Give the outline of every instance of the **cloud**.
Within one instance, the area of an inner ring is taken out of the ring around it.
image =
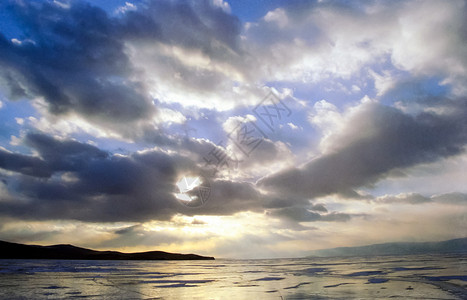
[[[61,171],[75,171],[96,160],[106,159],[110,155],[106,152],[99,149],[92,145],[82,143],[77,141],[69,140],[58,140],[46,135],[38,133],[28,133],[24,140],[24,144],[35,150],[41,158],[43,160],[47,162],[49,166],[54,172]]]
[[[324,213],[328,212],[328,211],[324,205],[322,204],[315,204],[310,207],[310,210],[315,211],[322,212],[326,212]]]
[[[442,14],[438,14],[439,2],[429,2],[419,6],[425,15],[436,16],[436,22],[412,23],[409,17],[414,13],[420,13],[416,4],[411,3],[405,6],[397,4],[361,3],[353,5],[340,2],[306,3],[292,2],[267,14],[256,23],[249,23],[243,28],[238,18],[230,14],[226,3],[219,1],[145,1],[138,4],[126,3],[118,16],[111,16],[100,8],[81,2],[73,2],[66,6],[50,2],[36,3],[10,1],[2,6],[18,21],[24,35],[8,41],[4,32],[0,38],[2,72],[0,76],[12,99],[21,97],[42,99],[51,115],[77,117],[131,139],[139,138],[146,131],[160,129],[158,122],[167,119],[156,103],[180,103],[185,106],[200,107],[219,110],[228,110],[242,104],[253,103],[264,96],[261,87],[265,82],[274,80],[314,82],[335,78],[349,78],[354,75],[366,77],[360,70],[388,62],[388,54],[397,68],[426,76],[441,76],[440,82],[456,85],[465,76],[465,59],[457,49],[464,49],[463,33],[462,2],[443,4]],[[436,39],[436,46],[425,52],[426,41]],[[449,70],[441,63],[433,57],[445,57]],[[404,53],[417,53],[416,59],[407,59]],[[411,33],[411,41],[404,41],[407,32]],[[391,73],[387,79],[392,82]]]
[[[291,220],[298,222],[346,222],[351,220],[352,215],[344,213],[339,213],[333,212],[326,214],[322,214],[309,210],[304,207],[288,207],[286,208],[269,211],[269,215],[277,217],[284,217]]]
[[[0,228],[1,239],[11,242],[20,242],[33,243],[38,241],[49,240],[55,236],[61,233],[60,230],[38,230],[31,226],[24,226],[24,227],[8,229]]]
[[[42,133],[28,133],[22,140],[22,145],[29,147],[35,155],[27,155],[0,150],[0,167],[11,172],[5,175],[2,196],[4,201],[0,201],[1,214],[9,217],[36,220],[66,220],[71,219],[89,222],[139,222],[151,220],[170,220],[175,214],[183,214],[188,216],[203,215],[231,215],[243,211],[263,212],[267,210],[295,209],[303,210],[305,206],[322,221],[333,221],[344,220],[343,216],[332,213],[321,216],[317,213],[327,213],[327,209],[321,204],[309,205],[306,198],[293,198],[286,195],[263,193],[253,183],[206,176],[211,189],[208,201],[201,208],[189,208],[178,202],[174,195],[177,191],[176,182],[184,175],[193,174],[198,176],[207,172],[200,163],[186,155],[154,149],[136,152],[128,155],[112,154],[89,144],[81,143],[73,140],[53,138]]]
[[[455,204],[463,205],[467,205],[467,194],[463,193],[455,192],[451,193],[449,193],[438,195],[432,196],[431,199],[436,202],[442,203]]]
[[[323,133],[325,139],[334,132],[340,129],[343,124],[343,119],[341,114],[336,106],[330,103],[325,100],[320,100],[313,105],[313,111],[309,114],[308,118],[309,122],[320,129]]]
[[[177,209],[177,202],[172,195],[177,177],[182,170],[197,169],[190,160],[176,155],[172,156],[160,151],[151,150],[126,156],[110,154],[90,145],[68,140],[61,141],[42,134],[27,134],[23,142],[38,152],[38,157],[28,156],[20,154],[8,154],[8,160],[16,163],[8,169],[24,175],[11,175],[6,179],[9,193],[14,197],[30,199],[26,202],[14,201],[2,203],[2,214],[29,219],[72,219],[88,221],[102,221],[137,220],[155,218],[169,218]],[[41,164],[41,168],[35,168],[35,164]],[[41,177],[48,177],[43,181]]]
[[[400,203],[415,204],[419,204],[428,203],[432,201],[430,198],[417,193],[410,193],[408,194],[399,194],[394,196],[390,195],[381,196],[376,199],[376,202],[387,203],[387,204],[392,203]]]
[[[18,44],[8,41],[4,35],[0,35],[0,46],[2,53],[0,60],[3,67],[1,74],[11,98],[29,97],[27,98],[43,97],[47,103],[49,111],[55,114],[65,114],[71,111],[76,112],[91,120],[102,122],[131,122],[148,116],[154,111],[150,101],[138,82],[132,82],[129,77],[132,68],[124,51],[124,45],[117,33],[114,23],[103,10],[84,3],[76,2],[67,9],[49,2],[37,3],[28,3],[12,2],[3,6],[21,23],[23,32],[31,42]]]
[[[126,42],[127,52],[132,65],[139,71],[134,76],[148,87],[148,93],[153,97],[164,103],[179,103],[186,107],[205,108],[219,110],[229,110],[239,105],[254,101],[262,96],[261,89],[255,86],[255,81],[249,75],[254,59],[243,49],[240,35],[242,28],[238,18],[226,12],[225,6],[221,2],[205,1],[153,1],[146,3],[145,9],[127,13],[127,27],[135,28],[134,33],[129,34]],[[141,37],[142,27],[146,28],[147,24],[157,24],[158,37],[150,39]],[[184,20],[176,23],[172,20]]]
[[[205,105],[207,93],[225,99],[226,88],[233,105],[250,93],[249,88],[240,87],[233,91],[230,76],[234,73],[241,74],[246,67],[238,41],[241,28],[238,19],[225,11],[227,6],[224,2],[198,1],[188,2],[146,1],[139,4],[137,9],[133,4],[127,3],[117,16],[110,16],[101,8],[79,1],[66,6],[50,2],[35,3],[15,1],[10,1],[2,4],[2,8],[16,21],[21,30],[21,37],[10,40],[6,39],[6,32],[0,32],[0,84],[7,90],[10,100],[26,98],[44,102],[48,119],[58,116],[64,119],[83,119],[94,125],[128,138],[138,138],[151,128],[157,131],[158,123],[173,120],[173,112],[157,108],[155,103],[185,102],[187,93],[192,93],[193,105]],[[175,97],[170,96],[176,91],[183,91]],[[254,88],[255,93],[254,100],[261,90]]]
[[[48,177],[51,175],[51,171],[49,171],[47,165],[44,161],[39,158],[25,155],[12,153],[6,150],[0,149],[0,168],[7,170],[21,173],[27,175],[32,175],[38,177]]]
[[[202,208],[188,208],[178,202],[174,195],[177,190],[176,183],[181,176],[189,174],[207,174],[206,170],[188,156],[152,149],[136,152],[128,155],[112,154],[91,145],[71,140],[62,140],[39,133],[29,133],[23,139],[22,144],[31,148],[35,156],[9,152],[4,150],[0,150],[0,168],[13,172],[5,175],[6,189],[2,196],[6,199],[9,194],[8,201],[0,201],[1,213],[5,216],[42,220],[53,219],[71,219],[96,222],[143,221],[155,219],[168,220],[176,214],[195,215],[230,215],[243,211],[262,211],[267,200],[252,183],[219,179],[214,177],[208,178],[211,191],[209,200]],[[17,201],[9,199],[17,197]]]
[[[458,94],[465,93],[465,88],[462,83],[465,79],[467,75],[467,57],[459,50],[465,47],[467,42],[466,35],[466,24],[465,16],[467,8],[465,1],[455,1],[447,5],[439,1],[432,1],[424,3],[410,2],[401,13],[398,21],[402,32],[394,46],[392,57],[394,64],[404,70],[409,70],[414,74],[433,74],[446,76],[445,82],[455,85],[454,93]],[[424,22],[417,22],[413,21],[422,16],[431,16]],[[428,51],[426,50],[429,43],[431,44]],[[430,42],[436,40],[436,44]]]
[[[95,247],[107,249],[110,248],[117,248],[124,247],[130,245],[150,246],[153,247],[160,246],[164,244],[179,243],[185,239],[179,235],[169,231],[154,231],[148,230],[138,223],[138,225],[134,225],[120,229],[114,231],[113,238],[103,241],[95,243]],[[184,238],[189,238],[188,236]]]
[[[387,204],[396,203],[416,204],[437,203],[441,204],[462,205],[467,205],[467,194],[462,193],[458,192],[452,193],[446,193],[427,197],[417,193],[402,193],[394,196],[390,195],[386,195],[373,199],[377,203]]]
[[[311,198],[333,194],[342,194],[354,197],[358,196],[352,189],[359,187],[368,186],[387,176],[390,171],[414,166],[421,163],[428,163],[462,153],[467,140],[466,105],[463,99],[453,105],[453,112],[449,114],[421,113],[415,116],[407,115],[396,109],[371,102],[364,102],[349,111],[342,130],[329,137],[332,142],[333,147],[300,168],[291,168],[265,177],[259,181],[258,185],[262,188],[287,194]]]
[[[268,13],[263,19],[246,25],[245,34],[248,43],[246,47],[259,61],[257,74],[264,79],[291,82],[323,83],[331,79],[367,78],[368,70],[382,70],[390,76],[376,78],[377,87],[381,93],[392,83],[391,74],[385,71],[392,69],[407,71],[418,76],[438,76],[444,79],[443,83],[454,85],[454,93],[458,96],[465,93],[464,81],[467,75],[467,61],[461,50],[466,47],[465,30],[465,12],[467,8],[464,1],[455,1],[448,3],[441,1],[427,1],[423,3],[412,1],[403,4],[399,2],[366,2],[350,3],[342,1],[323,1],[317,2],[289,1],[282,7]]]
[[[123,6],[118,7],[115,11],[117,14],[123,14],[127,12],[128,11],[133,11],[137,10],[137,6],[130,2],[125,2],[125,5]]]
[[[376,57],[383,54],[383,50],[376,47],[365,47],[360,41],[373,39],[372,30],[368,30],[368,24],[374,21],[372,17],[361,13],[361,8],[348,5],[341,2],[324,3],[293,1],[280,8],[270,12],[262,19],[255,23],[247,23],[245,35],[249,43],[247,46],[250,53],[254,53],[260,63],[256,73],[264,79],[291,82],[302,82],[311,83],[331,78],[348,78],[354,73],[358,72],[362,66],[374,62]],[[357,23],[363,28],[355,28]],[[376,27],[381,28],[378,24],[371,24]]]

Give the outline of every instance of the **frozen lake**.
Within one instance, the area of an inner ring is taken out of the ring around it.
[[[387,298],[404,299],[467,299],[467,256],[427,256],[401,256],[333,258],[286,259],[240,260],[219,259],[214,261],[83,261],[61,260],[0,260],[0,299],[71,299],[75,298],[92,299],[383,299]]]

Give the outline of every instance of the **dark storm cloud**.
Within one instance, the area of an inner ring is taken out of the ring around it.
[[[54,172],[67,171],[76,171],[85,167],[95,159],[105,159],[109,154],[93,146],[75,141],[68,140],[64,141],[57,140],[47,135],[36,133],[31,133],[26,135],[24,141],[25,145],[29,146],[37,151],[39,157],[31,156],[15,153],[8,152],[0,149],[0,168],[36,177],[48,177],[52,176]]]
[[[246,182],[236,182],[225,180],[218,180],[211,183],[211,200],[207,202],[205,207],[202,208],[202,213],[206,214],[221,215],[232,214],[241,211],[258,211],[262,209],[262,197],[253,184]],[[193,211],[192,214],[200,214],[197,212]],[[185,212],[189,214],[189,211]]]
[[[205,173],[187,155],[171,154],[158,150],[147,150],[126,156],[110,154],[94,146],[71,140],[60,140],[41,133],[30,133],[23,138],[24,144],[33,150],[36,156],[0,151],[0,168],[14,172],[4,175],[3,185],[8,192],[0,202],[0,212],[3,216],[42,220],[53,219],[72,219],[97,222],[167,220],[176,214],[195,215],[202,214],[229,215],[243,211],[268,212],[271,216],[284,218],[297,222],[346,222],[355,215],[329,212],[323,204],[310,204],[308,199],[327,193],[337,193],[376,180],[392,169],[390,163],[399,168],[427,161],[426,157],[434,159],[459,153],[465,133],[457,129],[458,137],[447,135],[452,131],[442,129],[445,116],[426,116],[410,117],[396,110],[371,104],[356,115],[356,119],[361,120],[362,115],[377,115],[372,121],[377,133],[359,139],[354,137],[345,143],[339,151],[329,155],[334,158],[331,165],[329,158],[324,161],[327,168],[338,168],[327,172],[336,176],[337,171],[344,172],[336,178],[331,177],[311,182],[317,190],[310,190],[298,185],[292,190],[284,185],[265,185],[267,178],[260,182],[261,192],[255,184],[210,178],[211,194],[209,201],[202,208],[189,208],[182,205],[176,200],[173,194],[176,189],[175,182],[184,174]],[[419,203],[428,202],[465,203],[465,194],[446,194],[429,198],[415,194],[377,201]],[[420,132],[431,135],[420,140],[412,138],[409,143],[401,133]],[[382,145],[376,145],[375,149],[367,148],[383,138],[393,138]],[[446,125],[465,124],[451,115]],[[300,172],[315,170],[311,166],[321,166],[313,161]],[[397,158],[397,148],[404,152],[406,159]],[[436,139],[441,139],[442,145],[432,145]],[[368,120],[354,126],[367,126]],[[367,160],[377,162],[381,165],[369,164]],[[335,190],[327,181],[335,182]],[[398,121],[397,126],[387,120]],[[325,186],[316,186],[317,181]],[[345,166],[334,165],[344,162]],[[340,158],[352,155],[346,160]],[[397,142],[396,137],[404,139]],[[434,139],[433,135],[441,137]],[[277,192],[277,186],[282,189]]]
[[[137,11],[129,11],[126,15],[122,22],[121,31],[130,39],[145,39],[148,32],[152,32],[152,37],[156,37],[163,42],[194,49],[200,49],[210,57],[219,58],[225,57],[220,48],[213,43],[214,39],[233,51],[239,51],[238,46],[239,35],[241,30],[241,24],[237,17],[225,13],[221,8],[213,6],[211,2],[203,0],[204,1],[146,1],[141,5],[142,9]]]
[[[178,202],[173,195],[177,191],[175,183],[183,174],[200,174],[204,172],[188,157],[156,150],[150,150],[134,153],[128,156],[112,155],[94,146],[70,140],[59,140],[41,133],[30,133],[24,137],[24,144],[31,147],[38,157],[0,151],[0,167],[16,173],[5,176],[5,185],[8,195],[2,195],[4,201],[0,201],[0,214],[4,216],[43,220],[50,219],[72,219],[97,222],[167,220],[177,213],[188,215],[203,214],[229,215],[241,211],[253,210],[258,211],[262,209],[262,196],[251,183],[211,179],[210,184],[212,189],[211,196],[207,204],[200,208],[188,208]]]
[[[286,191],[282,191],[279,193],[271,193],[267,195],[262,195],[261,200],[261,207],[255,209],[262,209],[270,216],[280,218],[284,218],[289,221],[289,225],[294,227],[298,225],[297,229],[300,228],[299,222],[346,222],[355,217],[360,217],[365,215],[350,214],[334,212],[329,212],[327,208],[322,204],[318,204],[310,203],[309,198],[300,197]]]
[[[7,177],[7,188],[12,198],[29,200],[25,202],[19,200],[3,202],[0,210],[3,215],[31,219],[75,219],[89,221],[147,220],[153,218],[168,219],[176,210],[177,204],[172,193],[179,172],[194,167],[190,161],[182,157],[169,155],[158,151],[135,153],[129,156],[110,155],[93,146],[73,141],[60,141],[45,135],[36,133],[25,136],[25,143],[39,153],[41,163],[51,174],[28,172],[23,170],[33,169],[35,161],[32,156],[26,156],[19,154],[9,154],[16,161],[29,159],[31,164],[14,171],[32,176],[14,175]],[[46,175],[50,175],[47,180],[40,179]]]
[[[12,171],[21,173],[26,175],[30,175],[38,177],[50,177],[52,173],[48,168],[47,164],[39,158],[20,154],[13,153],[0,149],[0,168]]]
[[[295,206],[307,206],[309,202],[309,199],[304,197],[300,197],[292,194],[288,194],[285,192],[283,193],[271,193],[265,200],[263,206],[266,208],[270,209],[283,208]]]
[[[134,69],[127,54],[126,43],[158,42],[190,49],[198,49],[213,59],[224,60],[226,50],[238,52],[237,42],[241,27],[237,18],[229,15],[208,1],[185,2],[159,1],[144,1],[141,11],[130,11],[118,17],[111,17],[102,9],[80,1],[71,1],[68,8],[49,1],[37,2],[9,1],[1,4],[0,8],[12,15],[21,31],[21,35],[14,40],[7,40],[5,32],[0,31],[0,81],[9,91],[11,99],[41,97],[47,102],[49,111],[54,114],[63,114],[74,112],[97,124],[107,125],[151,119],[155,112],[151,97],[144,87],[144,83],[135,80]]]
[[[99,159],[104,159],[110,155],[106,152],[101,150],[94,146],[71,140],[65,140],[61,141],[40,133],[31,133],[26,135],[24,142],[26,145],[36,150],[41,158],[49,164],[50,168],[54,171],[75,171],[83,167],[94,160]]]
[[[467,141],[467,102],[460,100],[447,107],[443,113],[438,114],[425,112],[415,116],[411,116],[393,108],[374,103],[366,103],[361,105],[351,119],[347,121],[346,130],[333,140],[334,149],[314,159],[301,168],[291,168],[264,178],[257,183],[260,187],[287,194],[311,198],[332,194],[339,194],[352,197],[356,195],[353,189],[363,186],[367,186],[388,175],[390,171],[409,167],[422,163],[429,163],[447,157],[462,153],[464,145]]]
[[[128,121],[144,118],[151,110],[151,105],[138,84],[127,80],[131,67],[124,51],[123,41],[119,38],[115,20],[110,19],[103,10],[81,2],[73,2],[69,9],[62,7],[51,2],[13,2],[1,5],[10,12],[18,22],[23,34],[21,45],[8,40],[0,34],[0,63],[2,67],[1,74],[10,90],[12,97],[44,97],[52,113],[59,114],[73,111],[93,119]]]
[[[344,220],[339,216],[331,214],[319,215],[328,212],[323,205],[307,205],[308,201],[302,198],[295,199],[283,197],[283,201],[279,201],[277,195],[272,196],[261,193],[253,183],[208,178],[211,191],[209,201],[201,208],[189,208],[178,202],[174,195],[178,191],[175,185],[182,175],[207,173],[188,157],[177,154],[171,154],[158,150],[149,150],[133,153],[127,156],[113,155],[94,146],[71,140],[60,140],[41,133],[29,133],[23,139],[24,145],[29,146],[36,156],[0,151],[0,168],[14,172],[3,176],[5,191],[0,202],[0,214],[7,217],[37,220],[68,219],[97,222],[168,220],[178,213],[186,215],[229,215],[244,211],[252,211],[261,212],[267,210],[277,211],[281,215],[288,216],[285,210],[310,211],[307,220],[313,221],[312,215],[321,221],[339,221]]]
[[[231,151],[226,150],[224,146],[220,144],[216,144],[207,139],[201,138],[180,137],[179,135],[164,135],[151,129],[149,129],[144,132],[143,137],[145,141],[151,144],[156,144],[159,146],[173,149],[179,153],[188,157],[192,160],[200,164],[206,164],[206,159],[211,159],[210,154],[212,151],[223,155],[227,157],[231,160],[238,160]],[[209,167],[214,168],[214,166],[207,166]],[[210,173],[214,173],[212,169]]]
[[[328,211],[324,205],[322,204],[315,204],[310,207],[310,210],[315,211],[324,212],[328,212]]]

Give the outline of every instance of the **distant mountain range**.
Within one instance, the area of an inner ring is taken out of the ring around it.
[[[427,254],[443,254],[447,253],[460,254],[467,254],[467,238],[461,238],[438,242],[406,243],[390,243],[378,244],[356,247],[343,247],[319,250],[315,250],[310,253],[310,257],[317,257],[352,256],[368,256],[391,255]]]
[[[0,241],[0,259],[62,259],[97,260],[214,260],[214,257],[209,257],[192,254],[185,254],[171,253],[160,251],[154,251],[134,253],[125,253],[114,251],[99,251],[82,248],[71,245],[60,245],[44,246],[20,244]]]

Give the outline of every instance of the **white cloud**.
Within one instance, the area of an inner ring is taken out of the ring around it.
[[[21,145],[22,139],[17,137],[13,135],[11,135],[10,140],[10,145],[15,146],[17,146]]]
[[[360,92],[361,90],[361,88],[360,87],[356,85],[352,85],[351,89],[353,93],[354,92]]]
[[[121,140],[125,140],[125,136],[113,130],[100,127],[92,124],[78,115],[71,114],[64,118],[51,115],[46,113],[46,114],[37,118],[32,116],[25,119],[26,124],[30,125],[37,130],[58,136],[68,137],[74,134],[83,132],[97,138],[111,138]]]
[[[383,95],[388,91],[393,88],[396,84],[396,78],[388,71],[383,71],[383,74],[379,74],[371,70],[370,70],[369,74],[373,77],[376,90],[377,90],[377,95],[379,96]]]
[[[429,195],[440,194],[444,194],[456,191],[457,192],[467,193],[467,188],[465,184],[465,179],[467,175],[467,154],[464,154],[427,164],[423,164],[404,171],[397,176],[385,179],[381,181],[372,187],[372,192],[377,195],[389,193],[410,193],[415,192]]]
[[[291,122],[287,123],[287,125],[293,130],[297,130],[301,127],[299,127],[293,123]]]
[[[11,39],[11,42],[16,45],[20,45],[23,43],[21,41],[15,38]]]
[[[54,0],[53,1],[53,3],[63,9],[69,9],[70,7],[70,3],[66,1],[65,2],[65,3],[60,1]]]
[[[184,123],[187,119],[183,114],[178,111],[166,108],[160,108],[157,113],[155,119],[156,123],[165,123],[169,125],[173,123],[177,123],[180,124]]]
[[[229,3],[227,1],[219,0],[212,0],[213,5],[221,8],[224,12],[229,13],[231,12],[231,9]]]
[[[255,116],[248,114],[244,116],[236,116],[228,118],[223,124],[223,128],[228,137],[225,144],[227,151],[231,157],[238,161],[234,174],[230,174],[231,178],[235,178],[245,180],[255,180],[266,173],[275,172],[293,164],[294,160],[294,155],[286,144],[280,141],[273,141],[267,138],[259,127]]]
[[[315,103],[313,107],[313,112],[309,114],[308,119],[310,123],[316,126],[322,130],[326,136],[334,131],[342,125],[343,118],[337,107],[331,103],[323,99]]]
[[[336,134],[343,129],[345,119],[336,106],[330,103],[325,100],[320,100],[314,104],[313,109],[308,116],[308,121],[315,126],[320,129],[323,135],[320,145],[321,150],[325,152],[329,150],[327,149],[333,146],[333,140],[329,140],[333,134]]]
[[[275,22],[279,27],[280,28],[284,28],[288,23],[288,18],[286,12],[281,8],[277,8],[276,10],[270,11],[264,16],[264,20],[267,22]]]
[[[139,44],[135,45],[128,43],[127,50],[133,65],[142,72],[138,73],[138,79],[145,83],[151,96],[164,103],[178,103],[188,107],[214,109],[220,111],[230,110],[237,106],[253,103],[263,97],[261,88],[251,85],[241,69],[246,62],[236,61],[240,58],[226,48],[225,61],[214,60],[200,49],[189,49],[178,46],[165,45],[159,43]]]
[[[331,78],[341,78],[348,79],[353,75],[361,76],[362,68],[371,68],[375,65],[383,67],[382,76],[372,73],[375,78],[379,96],[389,89],[394,81],[393,74],[383,70],[388,67],[388,62],[399,69],[421,75],[443,75],[445,84],[453,84],[455,93],[459,95],[465,92],[463,83],[467,75],[467,61],[461,50],[466,48],[464,16],[466,8],[464,1],[426,1],[422,3],[413,1],[402,5],[398,2],[359,4],[364,10],[343,8],[338,5],[315,5],[295,7],[291,5],[268,12],[264,20],[251,24],[245,29],[246,46],[257,58],[259,62],[258,76],[266,80],[316,82],[325,81]],[[279,23],[283,26],[271,26]]]
[[[467,9],[465,1],[452,1],[448,2],[440,1],[427,1],[425,2],[410,2],[406,4],[406,9],[401,12],[398,19],[400,29],[400,33],[394,41],[392,56],[393,61],[395,65],[405,70],[408,70],[417,74],[433,74],[446,76],[446,81],[455,85],[457,89],[463,89],[458,85],[462,85],[467,75],[467,60],[462,50],[467,46],[465,36],[465,13]]]
[[[429,198],[417,193],[400,193],[402,194],[394,195],[385,195],[377,198],[375,201],[382,203],[388,204],[395,203],[420,204],[429,202],[432,200]]]
[[[137,10],[137,6],[134,4],[129,2],[125,2],[125,5],[123,6],[118,7],[115,11],[115,13],[120,14],[124,14],[129,11],[133,11]]]

